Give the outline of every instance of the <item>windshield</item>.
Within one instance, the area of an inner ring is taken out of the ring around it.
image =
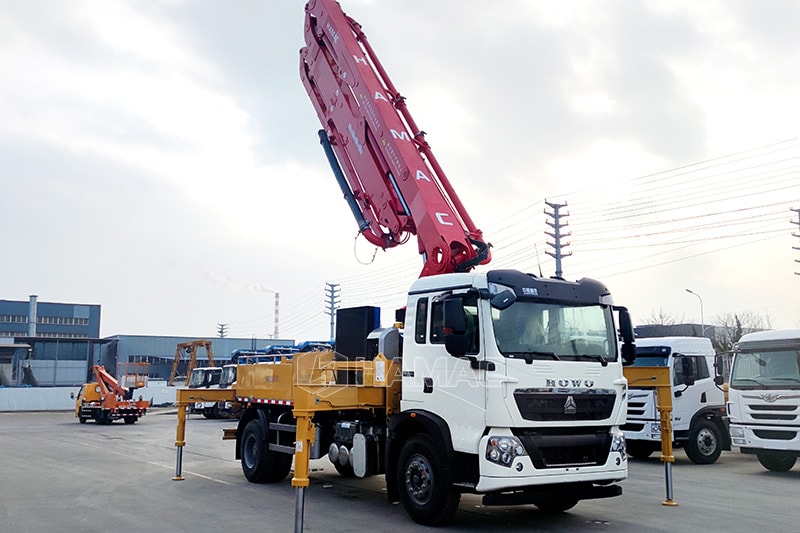
[[[636,360],[635,360],[632,366],[660,367],[664,367],[668,366],[668,356],[663,356],[641,355],[637,352]]]
[[[769,388],[788,389],[800,389],[800,351],[794,350],[786,351],[744,352],[736,353],[731,373],[730,382],[730,387],[745,389]]]
[[[191,387],[199,387],[204,384],[205,376],[205,369],[194,369],[191,374],[188,386]]]
[[[230,386],[236,379],[236,374],[237,366],[224,366],[222,372],[219,384],[219,388],[225,388]]]
[[[597,305],[572,307],[564,304],[548,304],[523,300],[518,300],[505,310],[492,309],[492,319],[496,342],[501,353],[509,358],[540,359],[594,360],[609,361],[616,360],[615,330],[611,310],[608,306]]]

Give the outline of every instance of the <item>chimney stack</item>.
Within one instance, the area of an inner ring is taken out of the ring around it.
[[[36,337],[37,310],[37,295],[29,295],[29,306],[28,329],[28,337]]]

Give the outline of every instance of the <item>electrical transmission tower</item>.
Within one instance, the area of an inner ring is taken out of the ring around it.
[[[225,338],[227,335],[227,329],[228,325],[226,324],[218,323],[217,326],[217,333],[219,338]]]
[[[797,221],[790,220],[791,223],[797,225],[799,230],[800,230],[800,213],[800,209],[789,209],[794,212],[799,216]],[[798,233],[792,233],[793,236],[800,239],[800,231],[798,231]],[[800,251],[800,247],[793,247],[794,250]],[[794,274],[796,275],[800,275],[800,272],[795,271]],[[797,263],[800,263],[800,259],[793,260]]]
[[[339,296],[339,284],[330,283],[326,283],[325,294],[326,292],[326,303],[327,307],[325,311],[326,314],[330,315],[330,340],[333,340],[335,336],[335,315],[340,303]]]
[[[555,278],[562,278],[562,266],[561,261],[563,257],[572,256],[572,251],[565,253],[561,250],[569,246],[570,242],[562,242],[562,237],[569,237],[571,233],[562,233],[561,229],[569,224],[562,222],[562,217],[567,217],[570,213],[561,213],[559,209],[566,207],[567,203],[561,204],[552,203],[545,201],[545,204],[551,208],[553,212],[548,212],[546,208],[543,213],[552,218],[552,221],[546,221],[547,225],[553,228],[553,232],[549,232],[545,231],[545,234],[552,238],[555,242],[547,242],[547,245],[553,248],[553,252],[546,250],[545,253],[555,259],[556,265]]]

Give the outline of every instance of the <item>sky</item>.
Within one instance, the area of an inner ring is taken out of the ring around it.
[[[576,1],[570,2],[447,0],[341,0],[344,11],[360,23],[471,216],[493,248],[492,268],[512,268],[552,277],[555,272],[546,202],[562,205],[563,277],[601,279],[640,324],[662,314],[679,321],[712,324],[720,316],[748,313],[767,318],[772,327],[800,327],[800,225],[800,173],[800,4],[793,1]],[[341,306],[379,305],[387,326],[422,267],[415,243],[383,252],[361,239],[317,141],[318,120],[299,78],[299,49],[303,45],[304,3],[298,0],[0,1],[0,298],[102,305],[101,335],[172,335],[202,338],[216,336],[218,324],[226,324],[229,337],[264,338],[274,335],[278,299],[278,338],[327,340],[326,283],[337,284]]]

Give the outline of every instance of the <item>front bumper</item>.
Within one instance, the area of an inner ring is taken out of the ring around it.
[[[800,453],[800,426],[776,426],[772,425],[756,426],[742,424],[731,422],[729,430],[732,445],[742,448],[771,450],[795,451]]]
[[[475,488],[477,492],[492,492],[512,490],[538,486],[583,483],[606,485],[627,478],[628,464],[624,444],[620,449],[612,450],[606,449],[603,456],[605,460],[601,463],[589,464],[575,464],[560,466],[542,466],[541,460],[537,458],[538,468],[534,463],[533,450],[528,449],[528,454],[515,456],[509,466],[502,466],[489,460],[486,451],[491,436],[514,436],[510,429],[493,429],[481,439],[479,447],[479,479]],[[623,439],[622,431],[612,431],[612,438]]]

